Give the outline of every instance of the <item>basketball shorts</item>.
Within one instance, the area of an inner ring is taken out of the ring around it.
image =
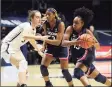
[[[51,57],[62,59],[68,59],[69,52],[68,54],[68,48],[67,47],[63,47],[57,48],[53,47],[55,48],[49,48],[45,51],[46,55],[53,56]]]
[[[13,49],[13,46],[10,45],[6,43],[2,43],[1,48],[1,58],[3,58],[4,59],[6,63],[10,63],[10,58],[11,56],[18,60],[24,60],[25,58],[23,54],[20,49]]]

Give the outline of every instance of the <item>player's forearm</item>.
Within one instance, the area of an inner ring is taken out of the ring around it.
[[[37,46],[36,41],[33,39],[32,39],[29,41],[32,46],[33,46],[36,51],[38,51],[39,50]]]
[[[76,41],[71,41],[65,40],[62,42],[62,46],[68,47],[74,45],[76,45]]]
[[[43,52],[46,48],[46,45],[45,40],[42,45],[43,47]]]
[[[44,55],[38,47],[35,40],[33,39],[32,39],[29,41],[34,48],[39,54],[42,58],[43,56]]]
[[[61,42],[60,40],[54,40],[46,39],[45,42],[49,44],[59,46]]]
[[[42,36],[38,36],[30,35],[25,35],[24,38],[29,39],[31,39],[40,40]]]

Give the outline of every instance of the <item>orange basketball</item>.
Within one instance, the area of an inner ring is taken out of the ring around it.
[[[82,34],[79,38],[79,40],[83,41],[80,43],[80,45],[81,47],[87,49],[93,46],[95,41],[93,37],[89,34]]]

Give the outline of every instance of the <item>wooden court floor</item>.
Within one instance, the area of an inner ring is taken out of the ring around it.
[[[17,80],[17,72],[16,68],[12,67],[13,66],[9,66],[7,67],[1,67],[1,86],[16,86]],[[33,66],[28,66],[29,74],[30,72],[28,80],[27,82],[28,86],[44,86],[45,84],[40,72],[40,65],[31,65]],[[60,70],[60,65],[58,64],[51,64],[49,67],[50,79],[54,86],[66,86],[68,85],[64,78],[62,77],[61,68]],[[101,86],[105,86],[106,87],[106,86],[102,84],[97,82],[92,79],[89,78],[89,80],[92,86],[97,86],[97,87]],[[78,80],[75,78],[73,78],[74,86],[82,86],[82,83]],[[74,66],[73,64],[69,64],[69,70],[72,75],[73,75],[73,70]]]

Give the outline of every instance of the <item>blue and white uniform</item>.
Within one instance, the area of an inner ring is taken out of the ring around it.
[[[9,33],[2,41],[1,50],[1,56],[8,64],[10,61],[10,56],[14,56],[12,57],[19,59],[17,60],[22,60],[26,58],[24,57],[22,51],[21,53],[20,47],[27,43],[29,41],[27,38],[27,40],[23,38],[25,34],[26,35],[35,35],[36,33],[36,29],[33,30],[31,24],[29,22],[25,22],[21,24],[16,27],[10,32]]]

